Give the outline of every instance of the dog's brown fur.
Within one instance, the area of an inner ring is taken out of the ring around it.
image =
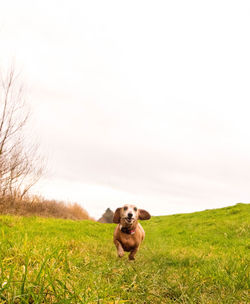
[[[117,249],[118,258],[124,256],[124,251],[130,252],[129,257],[130,261],[135,259],[135,255],[138,250],[141,243],[145,237],[145,232],[139,222],[138,224],[138,220],[146,220],[150,219],[150,215],[147,211],[142,209],[138,209],[133,205],[125,205],[124,207],[116,209],[113,219],[113,222],[118,224],[115,229],[114,234],[114,243]],[[127,215],[128,213],[132,213],[131,222],[128,222]],[[126,232],[123,232],[124,228]]]

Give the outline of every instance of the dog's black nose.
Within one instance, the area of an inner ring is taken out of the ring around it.
[[[132,213],[128,213],[128,217],[131,218],[133,214]]]

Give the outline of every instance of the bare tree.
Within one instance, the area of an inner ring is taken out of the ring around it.
[[[18,197],[22,199],[23,197],[38,180],[41,176],[43,169],[42,163],[38,155],[37,146],[31,143],[27,144],[27,140],[25,137],[25,127],[27,124],[30,113],[27,108],[25,102],[23,86],[20,84],[18,75],[16,75],[12,67],[5,77],[2,77],[0,85],[0,196],[3,197],[10,196],[14,198]]]

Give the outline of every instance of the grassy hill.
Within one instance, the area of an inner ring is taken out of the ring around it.
[[[115,225],[111,224],[102,224],[90,221],[77,221],[32,217],[0,216],[0,303],[228,303],[249,303],[249,273],[247,255],[250,249],[249,240],[249,227],[250,205],[239,204],[235,206],[226,208],[186,214],[156,217],[142,223],[146,233],[146,239],[138,253],[136,261],[128,261],[127,256],[122,259],[116,258],[116,251],[112,241],[113,232]]]

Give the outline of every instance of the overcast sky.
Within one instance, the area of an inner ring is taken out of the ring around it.
[[[48,173],[32,191],[46,197],[78,202],[93,216],[98,218],[108,206],[114,209],[127,202],[133,202],[155,215],[194,211],[225,206],[241,202],[250,203],[250,8],[250,1],[94,1],[2,1],[0,12],[0,68],[7,68],[14,61],[27,87],[27,96],[33,110],[32,133],[40,141],[41,153],[48,158]]]

